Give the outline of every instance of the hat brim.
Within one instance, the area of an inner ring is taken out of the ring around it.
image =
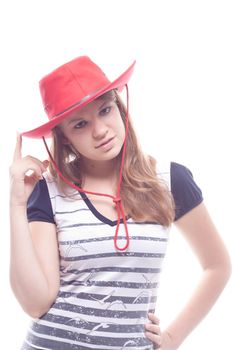
[[[26,137],[33,138],[51,137],[51,130],[57,125],[65,119],[72,112],[79,109],[92,101],[105,93],[109,91],[117,88],[121,90],[128,82],[133,72],[136,61],[134,61],[127,70],[116,79],[112,83],[108,84],[85,99],[76,104],[59,115],[38,127],[28,131],[22,132],[21,131],[21,135]]]

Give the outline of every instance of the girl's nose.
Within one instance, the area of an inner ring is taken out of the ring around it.
[[[93,124],[93,128],[92,132],[93,138],[98,139],[98,140],[104,138],[108,132],[108,129],[104,122],[97,118],[96,118]]]

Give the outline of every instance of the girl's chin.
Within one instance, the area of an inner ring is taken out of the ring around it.
[[[88,156],[89,155],[85,156],[82,157],[84,162],[89,162],[87,161],[96,162],[104,162],[114,160],[119,156],[122,149],[122,147],[114,147],[107,151],[99,152],[97,153],[99,154],[95,154]]]

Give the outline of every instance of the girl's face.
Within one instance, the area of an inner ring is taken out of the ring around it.
[[[85,162],[92,161],[105,162],[113,159],[117,157],[121,150],[124,142],[125,134],[125,128],[118,108],[115,99],[108,97],[107,99],[100,98],[93,101],[79,110],[71,113],[70,116],[60,123],[60,127],[65,137],[64,144],[70,144],[77,151]]]

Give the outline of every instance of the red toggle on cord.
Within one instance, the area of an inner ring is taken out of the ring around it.
[[[128,87],[126,83],[127,101],[126,123],[125,128],[125,137],[122,154],[121,165],[120,169],[119,180],[117,188],[117,194],[115,197],[109,194],[105,194],[96,192],[89,191],[81,188],[70,181],[62,174],[55,161],[49,149],[44,137],[42,137],[44,143],[50,159],[60,178],[67,184],[76,190],[84,193],[102,196],[108,197],[112,199],[116,206],[118,220],[117,218],[117,225],[114,237],[114,245],[117,250],[122,251],[126,250],[129,245],[129,236],[127,222],[123,206],[121,200],[120,193],[122,180],[123,170],[125,158],[126,151],[126,147],[128,132],[128,124],[129,96]],[[125,246],[121,247],[118,246],[118,237],[121,217],[121,215],[123,220],[126,237],[126,242]]]

